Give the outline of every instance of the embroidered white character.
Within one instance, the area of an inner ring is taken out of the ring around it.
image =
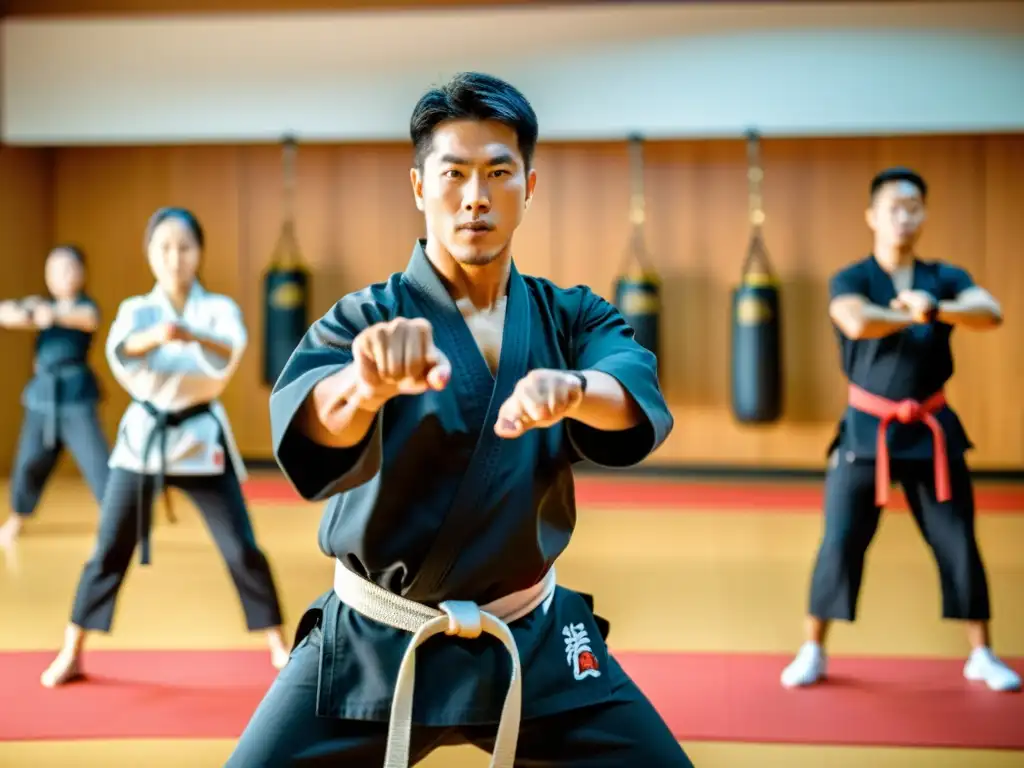
[[[583,623],[566,625],[561,632],[565,638],[567,662],[572,669],[576,680],[582,680],[588,677],[599,677],[600,673],[597,659],[591,648],[589,636]]]

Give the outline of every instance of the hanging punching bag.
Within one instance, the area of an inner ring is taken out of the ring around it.
[[[269,267],[263,279],[264,322],[263,345],[263,381],[268,386],[273,387],[285,365],[309,327],[309,276],[303,266],[295,232],[294,215],[295,162],[297,147],[295,140],[289,137],[283,143],[284,177],[284,212],[282,228]]]
[[[645,195],[643,173],[643,138],[635,134],[629,137],[630,163],[632,186],[630,213],[632,231],[625,265],[615,284],[614,303],[634,332],[636,341],[657,356],[660,352],[660,279],[649,265],[645,234]]]
[[[755,132],[748,133],[748,176],[750,191],[750,217],[752,232],[739,286],[733,291],[731,326],[731,379],[732,411],[739,422],[751,424],[770,423],[779,419],[782,413],[783,397],[780,301],[778,282],[772,272],[762,234],[764,214],[761,192],[763,173],[760,157],[760,139]]]

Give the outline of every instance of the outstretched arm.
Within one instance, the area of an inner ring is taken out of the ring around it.
[[[0,302],[0,327],[12,330],[18,330],[35,329],[36,326],[32,319],[31,313],[26,309],[22,303],[10,300]]]
[[[997,300],[987,291],[979,286],[972,286],[962,291],[952,300],[939,302],[937,321],[950,325],[962,326],[974,330],[987,330],[999,327],[1003,321],[1002,310]]]
[[[910,312],[905,309],[883,307],[870,303],[865,297],[855,294],[837,295],[831,301],[829,307],[830,318],[843,335],[852,340],[881,338],[896,333],[913,324],[914,320]]]
[[[81,302],[64,304],[59,302],[53,305],[53,324],[60,326],[74,329],[89,333],[95,332],[99,325],[99,314],[95,305],[90,302]]]
[[[645,417],[642,410],[636,401],[616,378],[609,374],[599,370],[586,370],[582,371],[588,383],[581,400],[572,413],[573,419],[594,429],[608,432],[628,430],[641,424]]]

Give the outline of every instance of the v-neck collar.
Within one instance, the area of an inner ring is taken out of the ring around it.
[[[150,299],[167,313],[179,319],[184,319],[186,318],[191,305],[201,298],[205,292],[198,280],[194,280],[190,288],[184,305],[180,314],[172,303],[164,290],[157,284],[150,293]]]
[[[469,369],[467,373],[474,377],[485,377],[493,385],[501,374],[504,367],[515,366],[512,357],[517,347],[508,343],[511,334],[510,330],[516,326],[515,318],[524,312],[526,297],[522,279],[513,262],[510,266],[502,328],[502,339],[497,368],[493,374],[470,329],[468,323],[431,263],[425,251],[426,240],[416,241],[410,261],[402,276],[432,303],[440,321],[444,327],[434,331],[443,335],[447,332],[459,352],[459,356]]]
[[[892,273],[888,272],[879,262],[876,256],[872,252],[870,259],[873,269],[873,282],[886,286],[886,291],[889,295],[890,300],[897,297],[897,292]],[[909,266],[911,271],[910,290],[918,290],[920,286],[921,272],[921,261],[915,257],[911,262]]]

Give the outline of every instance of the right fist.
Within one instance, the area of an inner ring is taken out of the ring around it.
[[[33,323],[40,328],[49,328],[54,324],[55,316],[54,309],[50,304],[44,303],[40,303],[31,310]]]
[[[26,313],[16,302],[8,300],[0,301],[0,325],[6,325],[16,323],[23,319]]]
[[[157,344],[162,344],[174,341],[181,341],[186,342],[192,340],[192,334],[183,326],[173,322],[165,322],[159,324],[153,328],[154,340]]]
[[[356,374],[357,397],[372,408],[399,394],[420,394],[429,390],[443,390],[451,376],[451,366],[445,355],[434,345],[432,325],[425,319],[396,318],[390,321],[370,326],[357,335],[352,344],[353,363]]]

